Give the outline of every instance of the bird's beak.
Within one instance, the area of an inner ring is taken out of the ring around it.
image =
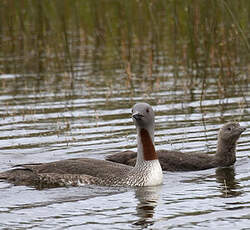
[[[144,117],[143,114],[142,114],[138,112],[134,112],[132,115],[132,119],[133,118],[136,120],[140,120]]]
[[[240,133],[243,133],[247,128],[244,126],[240,126],[239,129]]]

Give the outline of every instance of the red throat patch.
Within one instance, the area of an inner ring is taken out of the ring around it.
[[[156,152],[151,138],[147,130],[146,129],[142,129],[140,130],[141,140],[143,147],[144,160],[148,161],[153,160],[159,159],[158,158],[157,154]]]

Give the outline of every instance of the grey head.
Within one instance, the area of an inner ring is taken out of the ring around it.
[[[137,128],[140,127],[138,128],[144,129],[142,128],[149,129],[154,129],[154,112],[152,108],[149,104],[145,103],[138,103],[134,105],[132,109],[132,117],[133,121]]]
[[[240,126],[241,125],[237,122],[231,122],[227,123],[220,128],[219,135],[219,139],[223,141],[228,142],[235,143],[237,141],[243,131],[244,132],[246,129],[246,127]]]

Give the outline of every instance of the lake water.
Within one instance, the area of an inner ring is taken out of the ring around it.
[[[153,106],[156,116],[155,145],[157,149],[181,150],[187,152],[198,151],[210,154],[215,153],[218,129],[227,121],[238,121],[247,128],[238,141],[237,150],[237,160],[234,166],[194,172],[164,172],[163,186],[144,188],[119,188],[91,186],[45,189],[39,190],[32,187],[18,186],[0,181],[0,229],[170,229],[250,229],[250,144],[250,108],[249,45],[243,37],[249,35],[244,23],[248,13],[249,1],[240,1],[240,5],[234,8],[235,1],[229,1],[229,5],[220,6],[219,1],[214,1],[211,10],[218,9],[217,15],[210,14],[203,2],[176,4],[172,1],[148,4],[136,2],[131,3],[111,1],[100,1],[100,5],[95,1],[75,1],[73,5],[65,1],[51,3],[46,1],[38,4],[22,1],[22,8],[18,8],[20,1],[1,1],[0,9],[4,19],[1,29],[0,50],[0,171],[4,171],[16,164],[36,162],[47,162],[64,159],[83,157],[103,159],[110,154],[125,150],[136,150],[136,131],[131,119],[131,107],[138,102],[148,102]],[[171,21],[171,17],[176,19],[176,25]],[[236,21],[230,22],[232,14]],[[166,12],[170,13],[164,18]]]

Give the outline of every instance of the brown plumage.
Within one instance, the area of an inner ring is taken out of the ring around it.
[[[46,163],[24,164],[15,166],[15,169],[13,169],[0,173],[0,179],[4,179],[8,181],[17,185],[22,185],[35,186],[38,188],[51,187],[55,187],[69,185],[77,185],[78,182],[84,184],[96,184],[105,185],[104,179],[111,181],[114,179],[114,175],[122,177],[125,174],[129,172],[132,168],[127,166],[112,162],[108,163],[102,160],[95,159],[89,158],[76,158],[74,159],[69,159]],[[98,170],[95,169],[98,167]],[[106,185],[108,184],[106,181]]]
[[[81,158],[64,160],[48,163],[26,164],[14,166],[15,168],[5,172],[0,173],[0,179],[4,179],[17,185],[30,185],[38,187],[37,188],[76,185],[94,184],[108,186],[154,186],[162,183],[162,170],[156,153],[154,147],[154,112],[151,106],[146,103],[139,103],[134,105],[132,111],[132,118],[136,127],[137,133],[137,137],[138,155],[135,168],[133,167],[117,163],[108,161],[89,158]]]
[[[246,128],[239,125],[240,124],[235,122],[231,122],[226,124],[220,128],[218,136],[217,149],[216,154],[198,153],[187,153],[176,151],[161,150],[157,151],[159,160],[161,165],[162,169],[166,171],[189,171],[202,170],[211,168],[229,166],[234,164],[236,160],[235,150],[237,141],[239,138],[242,132],[244,132]],[[123,164],[134,166],[136,158],[137,153],[132,151],[126,151],[122,152],[108,156],[105,160],[116,162]]]

